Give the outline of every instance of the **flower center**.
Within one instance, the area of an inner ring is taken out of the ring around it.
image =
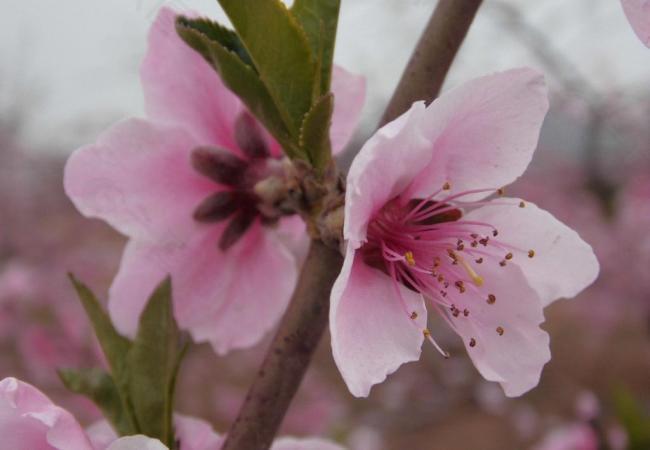
[[[238,241],[258,218],[263,225],[273,225],[284,215],[294,214],[281,203],[286,196],[286,188],[283,161],[272,156],[260,129],[254,118],[247,112],[243,112],[236,120],[234,133],[235,141],[241,152],[241,157],[229,150],[216,147],[198,147],[191,152],[191,162],[194,169],[200,174],[214,181],[218,186],[218,190],[204,199],[196,208],[193,215],[194,219],[203,223],[215,223],[228,220],[228,224],[220,237],[219,246],[224,252]]]
[[[480,268],[488,264],[497,264],[502,268],[517,255],[532,258],[536,252],[520,249],[501,240],[497,228],[488,223],[463,219],[463,208],[504,204],[522,209],[526,204],[503,201],[467,201],[467,197],[475,194],[490,192],[502,195],[503,189],[482,189],[450,194],[450,183],[446,184],[426,199],[406,199],[398,197],[387,204],[376,215],[368,226],[367,241],[361,249],[362,256],[367,264],[384,272],[392,278],[398,295],[407,315],[414,321],[418,315],[409,311],[397,285],[400,284],[425,296],[454,329],[454,319],[479,320],[470,314],[476,301],[484,301],[489,305],[495,305],[497,297],[487,290]],[[429,330],[425,329],[423,334],[443,355],[448,356],[433,339]],[[499,325],[493,332],[503,336],[505,329]],[[477,345],[477,338],[471,338],[468,343],[471,348]]]

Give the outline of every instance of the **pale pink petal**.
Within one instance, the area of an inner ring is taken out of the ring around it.
[[[599,270],[599,264],[590,245],[583,241],[577,233],[559,221],[549,213],[526,201],[525,207],[521,208],[505,205],[489,205],[475,210],[466,215],[466,219],[489,223],[499,230],[499,240],[523,250],[524,254],[516,252],[512,263],[519,265],[528,282],[540,297],[544,306],[559,298],[572,298],[592,283],[597,277]],[[513,205],[519,204],[520,199],[503,198],[493,201],[497,203],[509,203]],[[526,254],[531,248],[535,253],[534,258],[528,258]]]
[[[80,425],[70,413],[52,403],[50,399],[32,386],[14,378],[5,378],[0,383],[0,436],[2,436],[2,448],[14,450],[93,450],[89,441]]]
[[[645,46],[650,47],[650,0],[621,0],[624,12],[634,31]]]
[[[158,121],[167,121],[181,125],[204,145],[211,144],[231,149],[237,149],[234,139],[234,122],[242,107],[241,103],[235,95],[225,87],[218,74],[200,55],[181,40],[175,29],[175,19],[178,13],[168,8],[162,7],[152,27],[149,36],[149,47],[141,68],[141,76],[148,116]]]
[[[349,246],[342,270],[333,287],[331,296],[330,325],[333,355],[336,363],[351,393],[356,396],[368,396],[371,386],[381,382],[404,363],[419,359],[423,338],[423,330],[426,326],[426,310],[421,295],[401,285],[394,285],[391,279],[383,273],[366,265],[359,254]],[[416,320],[411,320],[409,316],[414,312],[418,315]],[[404,301],[399,299],[398,290]]]
[[[544,320],[543,306],[535,291],[530,287],[517,266],[511,263],[502,268],[497,264],[482,264],[480,268],[480,274],[484,279],[484,284],[479,293],[473,293],[470,288],[464,295],[467,301],[456,305],[460,310],[468,309],[470,314],[466,317],[462,314],[450,318],[458,334],[462,337],[467,350],[475,366],[487,380],[499,382],[508,396],[518,396],[538,385],[543,366],[550,360],[549,337],[539,326]],[[490,305],[486,300],[489,293],[496,297],[496,302]],[[475,345],[471,346],[472,338]]]
[[[281,437],[275,441],[271,447],[271,450],[344,450],[344,448],[330,441],[317,438],[303,438],[301,439],[289,437]]]
[[[138,320],[147,298],[159,282],[169,273],[172,279],[175,314],[181,328],[189,330],[198,342],[210,341],[218,353],[222,354],[231,349],[247,347],[256,343],[274,326],[286,307],[297,276],[297,269],[294,257],[274,236],[259,224],[255,224],[238,242],[224,253],[217,246],[222,227],[211,226],[182,245],[161,246],[132,241],[127,245],[119,271],[110,290],[109,311],[118,331],[133,337],[137,328]]]
[[[591,426],[587,424],[574,424],[559,428],[554,430],[546,436],[542,443],[535,446],[533,450],[598,450],[600,446],[598,441],[598,437]]]
[[[153,439],[142,435],[123,437],[117,440],[108,447],[107,450],[170,450],[157,439]]]
[[[106,450],[112,442],[118,439],[118,436],[107,420],[103,419],[94,423],[86,428],[86,433],[92,444],[94,450]]]
[[[101,218],[125,235],[145,240],[154,239],[160,242],[174,242],[194,231],[197,225],[192,218],[193,209],[216,188],[214,183],[198,175],[190,166],[190,151],[198,145],[187,133],[179,129],[156,125],[142,120],[130,119],[119,123],[100,136],[97,143],[77,150],[68,160],[65,168],[64,181],[65,190],[82,214],[88,217]]]
[[[397,119],[378,130],[365,144],[353,161],[348,174],[345,208],[344,236],[354,248],[358,248],[366,239],[367,225],[373,215],[391,199],[401,193],[411,182],[413,178],[431,158],[431,144],[422,134],[419,125],[425,110],[423,102],[417,102],[405,113]]]
[[[409,191],[412,197],[426,197],[438,190],[446,181],[451,183],[453,193],[472,189],[499,188],[512,182],[524,172],[532,158],[544,118],[548,109],[547,91],[542,74],[530,69],[516,69],[474,79],[443,94],[428,107],[422,121],[422,132],[432,143],[430,160],[421,162],[426,166]],[[473,198],[483,197],[488,194],[477,194]],[[395,148],[398,153],[408,150]]]
[[[331,90],[335,97],[334,109],[330,133],[333,154],[336,154],[344,149],[350,140],[359,122],[363,108],[366,92],[366,86],[365,77],[351,73],[339,66],[334,66],[332,76]]]
[[[181,450],[220,450],[223,443],[223,437],[216,433],[208,422],[195,418],[178,414],[175,414],[174,419],[176,438],[182,442],[182,446]]]

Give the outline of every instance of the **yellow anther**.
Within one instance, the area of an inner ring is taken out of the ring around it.
[[[470,278],[475,285],[479,287],[484,284],[484,279],[479,275],[475,271],[472,266],[468,263],[460,256],[456,255],[457,260],[465,270]]]
[[[406,261],[409,266],[415,266],[416,262],[412,251],[407,251],[404,255],[404,257]]]

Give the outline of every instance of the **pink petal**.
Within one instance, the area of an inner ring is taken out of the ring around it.
[[[170,450],[157,439],[153,439],[142,435],[123,437],[117,440],[108,447],[107,450]]]
[[[479,188],[499,188],[512,182],[523,173],[531,160],[538,141],[540,131],[548,106],[547,92],[542,74],[530,69],[516,69],[474,79],[442,95],[427,108],[422,124],[422,132],[433,144],[431,148],[432,158],[422,164],[428,164],[410,189],[412,197],[425,197],[437,191],[446,181],[451,183],[452,193]],[[475,199],[486,196],[478,194]]]
[[[176,438],[182,442],[182,450],[220,450],[223,442],[223,437],[216,433],[208,422],[198,419],[192,417],[175,414],[174,419]]]
[[[212,226],[205,232],[198,233],[189,241],[180,245],[161,246],[132,241],[127,245],[119,271],[110,290],[109,312],[119,331],[132,337],[137,329],[138,319],[146,300],[158,283],[168,274],[172,275],[175,315],[181,327],[190,331],[195,339],[201,342],[210,341],[217,352],[223,354],[231,349],[247,347],[255,344],[274,326],[286,307],[298,274],[294,257],[266,230],[256,223],[240,240],[224,254],[217,245],[221,228]]]
[[[650,0],[621,0],[624,12],[634,31],[645,46],[650,47]]]
[[[106,450],[112,442],[118,439],[118,436],[107,420],[103,419],[94,423],[86,428],[86,433],[92,444],[94,450]]]
[[[65,168],[64,183],[66,192],[84,216],[101,218],[125,235],[141,239],[153,239],[166,242],[173,242],[194,231],[197,225],[192,218],[192,212],[199,202],[214,190],[214,183],[198,175],[189,164],[190,151],[198,145],[189,135],[180,129],[156,125],[139,119],[131,119],[119,123],[100,136],[96,144],[79,149],[69,158]]]
[[[426,326],[426,311],[422,296],[401,285],[394,285],[391,279],[383,273],[366,265],[352,247],[348,248],[343,268],[333,287],[331,296],[330,325],[333,355],[336,363],[351,393],[358,397],[368,395],[371,387],[382,381],[404,363],[419,359],[423,337],[422,331]],[[414,322],[408,316],[415,311],[418,317]],[[398,288],[404,300],[404,307],[397,294]]]
[[[364,76],[353,74],[338,66],[333,67],[331,90],[335,97],[335,102],[330,135],[333,153],[336,154],[343,150],[350,140],[359,122],[363,108],[366,92],[366,84]]]
[[[175,19],[178,14],[170,8],[162,7],[152,27],[149,36],[149,47],[141,68],[141,76],[148,116],[158,121],[166,121],[183,126],[187,130],[200,142],[205,145],[211,144],[236,150],[233,131],[236,118],[242,110],[242,105],[238,98],[226,88],[217,73],[200,55],[181,40],[175,29]]]
[[[524,254],[515,256],[511,263],[518,264],[530,286],[536,291],[544,306],[561,297],[572,298],[592,283],[598,275],[599,265],[590,245],[583,241],[577,233],[559,221],[549,213],[526,201],[525,208],[509,206],[490,205],[479,208],[467,214],[466,219],[490,223],[499,230],[499,239],[526,252],[530,249],[535,250],[535,256],[531,259]],[[516,206],[521,200],[502,198],[494,201],[500,203],[511,203]]]
[[[544,320],[542,303],[535,292],[528,284],[518,267],[513,264],[501,267],[497,264],[483,264],[480,268],[480,274],[485,280],[481,293],[491,293],[497,298],[494,304],[487,304],[487,296],[473,295],[470,290],[466,293],[468,300],[466,305],[457,305],[461,310],[466,307],[470,310],[468,318],[462,314],[455,318],[450,317],[458,334],[463,338],[467,351],[476,367],[487,380],[499,382],[508,396],[518,396],[537,386],[544,364],[550,360],[549,337],[539,326]],[[503,335],[498,334],[498,327],[503,328]],[[473,338],[475,342],[474,348],[470,344]]]
[[[69,412],[53,404],[49,398],[32,386],[14,378],[5,378],[0,383],[0,436],[2,436],[2,447],[13,450],[92,450],[91,445],[80,425]]]
[[[325,439],[311,438],[301,439],[289,437],[283,437],[276,440],[271,447],[271,450],[344,450],[344,448],[330,441],[324,440]]]
[[[417,102],[405,113],[397,119],[378,130],[365,144],[353,161],[347,179],[344,232],[344,236],[354,248],[358,248],[366,239],[366,231],[368,223],[374,214],[391,199],[402,192],[411,182],[413,178],[431,158],[430,143],[422,134],[418,125],[425,111],[423,103]]]

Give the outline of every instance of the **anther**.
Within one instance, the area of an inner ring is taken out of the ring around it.
[[[478,246],[478,242],[475,240],[473,241],[472,241],[470,245],[471,245],[472,248],[476,248]]]
[[[478,264],[481,264],[483,262],[483,258],[481,257],[477,259],[474,261]]]
[[[495,303],[496,301],[496,296],[493,294],[489,294],[487,299],[487,303],[491,305]]]
[[[443,185],[442,189],[447,191],[451,189],[451,184],[449,182],[445,182]]]
[[[506,261],[505,259],[501,261],[500,260],[499,264],[501,267],[505,267],[506,265]]]
[[[511,260],[513,258],[513,254],[509,252],[509,253],[506,254],[505,257],[506,260]]]
[[[417,319],[418,315],[417,312],[413,311],[410,316],[410,319],[413,320]]]
[[[524,201],[522,201],[519,203],[519,207],[521,208],[524,208],[526,205]]]
[[[495,237],[499,235],[497,234],[499,234],[497,229],[493,230],[492,235]]]
[[[496,329],[496,332],[500,335],[498,336],[502,336],[504,333],[504,328],[500,326],[499,325]]]
[[[415,266],[416,262],[415,261],[414,256],[412,251],[407,251],[404,255],[404,257],[406,261],[409,266]]]
[[[476,346],[476,342],[475,338],[471,338],[469,342],[469,346],[473,348],[474,347]]]
[[[466,290],[466,289],[463,282],[459,280],[455,282],[455,285],[458,289],[460,293],[464,293]]]
[[[531,250],[528,251],[528,256],[529,258],[533,258],[535,255],[535,251],[531,249]]]
[[[499,188],[498,190],[497,188],[497,193],[499,196],[503,196],[505,193],[505,189],[503,188]]]
[[[486,246],[487,246],[489,239],[490,238],[487,237],[480,239],[479,242],[481,245]]]
[[[439,257],[436,256],[434,259],[433,266],[435,268],[439,267],[441,265],[441,261]]]
[[[474,233],[473,232],[470,236],[473,238],[471,239],[476,239],[480,236],[478,234]]]
[[[469,308],[468,310],[467,308],[463,310],[463,315],[466,317],[468,317],[470,313]]]

